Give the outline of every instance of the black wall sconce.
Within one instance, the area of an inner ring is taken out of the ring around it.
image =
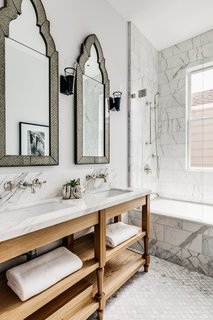
[[[110,97],[109,100],[110,111],[120,111],[120,107],[121,101],[122,92],[118,91],[117,91],[113,93],[113,97]]]
[[[60,92],[68,96],[73,94],[73,92],[74,82],[76,69],[72,67],[68,67],[64,69],[64,73],[66,74],[60,76]]]

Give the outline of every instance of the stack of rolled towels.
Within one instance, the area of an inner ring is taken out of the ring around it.
[[[21,300],[24,301],[40,293],[55,284],[59,281],[71,274],[82,268],[83,264],[81,260],[78,256],[74,254],[64,247],[61,247],[34,259],[28,262],[22,264],[11,269],[6,272],[7,282],[8,286],[12,289]]]
[[[117,246],[125,241],[138,234],[139,230],[139,228],[135,226],[129,225],[122,222],[120,222],[116,223],[107,225],[106,232],[106,243],[109,247],[113,248]]]

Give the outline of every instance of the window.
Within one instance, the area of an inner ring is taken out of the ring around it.
[[[198,169],[209,168],[213,169],[213,63],[195,67],[187,70],[187,123],[187,169]]]

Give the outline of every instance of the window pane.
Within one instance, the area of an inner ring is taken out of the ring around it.
[[[213,118],[211,119],[199,120],[191,121],[191,128],[190,132],[191,140],[190,146],[191,164],[192,167],[213,167]]]
[[[189,163],[190,167],[197,168],[208,168],[213,167],[213,67],[204,68],[198,67],[198,69],[189,73],[190,85],[188,93],[189,97],[189,142],[188,140],[189,150],[188,154],[189,158]]]

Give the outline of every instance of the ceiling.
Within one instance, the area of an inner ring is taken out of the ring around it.
[[[115,9],[128,21],[133,22],[152,44],[159,50],[166,48],[179,42],[183,41],[213,28],[213,0],[108,0]]]

